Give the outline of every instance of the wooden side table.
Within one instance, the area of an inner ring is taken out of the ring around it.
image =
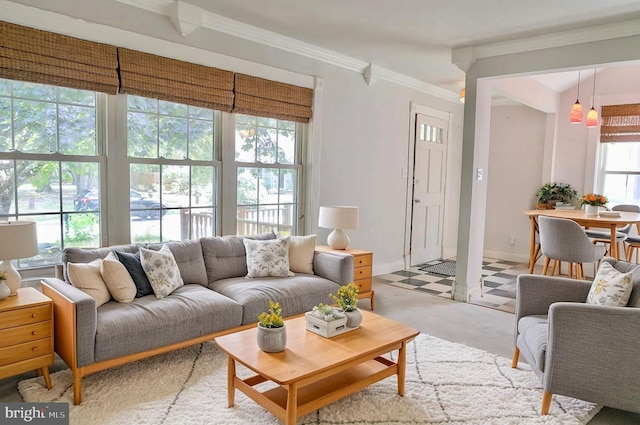
[[[373,253],[372,251],[353,249],[335,250],[327,246],[316,246],[316,251],[330,252],[342,254],[348,254],[354,256],[354,282],[359,288],[358,299],[369,298],[371,305],[371,310],[373,311],[375,307],[374,299],[375,291],[372,290],[372,275]]]
[[[53,305],[52,300],[34,288],[28,287],[18,289],[18,295],[9,297],[0,301],[0,379],[36,369],[38,374],[43,376],[47,388],[51,390],[51,382],[48,367],[54,363],[53,320]]]

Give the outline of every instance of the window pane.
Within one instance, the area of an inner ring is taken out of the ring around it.
[[[62,173],[63,179],[62,183],[63,199],[63,211],[96,211],[100,209],[99,196],[100,168],[98,163],[80,162],[62,162]]]
[[[35,221],[37,225],[38,251],[38,255],[27,259],[21,259],[17,261],[18,266],[22,268],[37,267],[58,264],[62,263],[61,228],[61,215],[57,214],[43,215],[29,216],[26,220]]]
[[[129,110],[131,111],[146,112],[154,114],[158,112],[158,101],[154,99],[130,95],[127,95],[127,105]]]
[[[147,158],[157,158],[158,154],[158,124],[157,115],[142,113],[129,112],[127,115],[127,135],[128,155],[132,157]]]
[[[284,169],[280,171],[279,184],[279,203],[297,203],[297,195],[296,197],[297,189],[297,170],[286,170]]]
[[[256,152],[255,148],[256,138],[256,132],[254,126],[240,125],[236,125],[236,149],[235,158],[237,162],[250,162],[252,163],[256,161]]]
[[[96,131],[95,108],[67,105],[59,105],[59,139],[60,146],[59,151],[64,154],[81,155],[96,155]]]
[[[14,175],[15,177],[14,161],[10,160],[0,160],[0,215],[7,216],[15,215],[14,190]]]
[[[178,117],[187,117],[188,113],[188,106],[183,104],[159,100],[158,103],[158,110],[159,114],[164,115],[170,115]]]
[[[259,195],[266,196],[266,190],[263,186],[259,191],[258,169],[254,168],[249,168],[239,167],[237,171],[237,205],[255,205],[258,203]]]
[[[96,96],[95,92],[83,90],[62,87],[58,87],[58,101],[62,103],[69,103],[88,106],[95,107],[96,103]]]
[[[56,151],[57,125],[56,114],[56,107],[55,103],[23,100],[14,100],[14,133],[16,148],[22,152],[33,153],[48,153]]]
[[[216,208],[192,208],[191,210],[184,208],[181,213],[181,218],[180,227],[181,231],[179,239],[182,240],[213,236],[216,234]]]
[[[192,118],[197,118],[199,119],[213,121],[214,117],[214,111],[211,109],[193,106],[189,106],[189,117]]]
[[[12,82],[10,80],[0,79],[0,96],[9,96],[11,93],[11,84]]]
[[[16,214],[26,214],[48,212],[61,212],[59,162],[50,161],[16,161],[16,168],[18,175],[18,189],[17,194],[18,198]]]
[[[277,144],[277,130],[268,128],[258,128],[256,135],[256,141],[258,153],[258,161],[263,163],[272,164],[277,162],[280,150]],[[281,156],[285,156],[283,152]]]
[[[52,86],[26,82],[14,81],[12,84],[13,92],[13,96],[21,98],[43,100],[52,102],[56,100],[56,87]]]
[[[63,214],[64,221],[63,225],[64,233],[64,246],[95,247],[100,246],[99,230],[100,228],[99,212],[83,212],[81,213],[73,213]],[[40,232],[38,236],[40,240]]]
[[[294,164],[295,158],[295,148],[296,144],[295,137],[295,132],[288,130],[284,130],[282,129],[278,131],[278,155],[277,162],[281,164]]]
[[[11,99],[7,98],[0,97],[0,152],[6,152],[12,149],[11,109]],[[0,88],[2,83],[2,80],[0,80]]]
[[[193,206],[200,206],[204,205],[217,206],[217,193],[216,195],[217,182],[215,174],[215,168],[211,167],[199,167],[197,166],[192,168],[192,187],[190,205]]]
[[[189,121],[189,158],[195,160],[202,160],[209,161],[213,160],[214,140],[214,130],[213,121],[206,121],[193,119]],[[214,111],[208,110],[212,113]]]
[[[160,156],[169,159],[185,159],[187,156],[187,119],[174,117],[161,116],[159,119],[159,146]]]
[[[605,170],[610,171],[640,171],[640,143],[634,143],[609,143],[605,144],[606,153]]]

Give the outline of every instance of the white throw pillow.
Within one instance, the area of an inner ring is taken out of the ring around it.
[[[142,267],[149,280],[152,288],[157,298],[164,298],[180,287],[185,285],[180,275],[177,263],[170,249],[165,245],[158,251],[142,248],[140,250],[140,258]]]
[[[314,274],[313,269],[313,263],[316,241],[316,235],[309,235],[307,236],[290,236],[289,255],[289,266],[291,271],[297,273]]]
[[[289,267],[289,237],[271,240],[253,240],[246,238],[242,239],[246,250],[246,257],[248,273],[245,277],[252,278],[275,277],[281,277],[294,276]]]
[[[86,293],[94,299],[97,307],[106,303],[111,299],[111,295],[103,279],[100,271],[103,259],[97,259],[87,263],[67,263],[67,273],[71,284],[75,287]]]
[[[125,266],[121,263],[113,252],[111,252],[103,259],[100,270],[103,279],[112,297],[117,301],[123,303],[131,302],[135,297],[137,289],[134,282]]]
[[[586,303],[609,306],[617,306],[622,307],[627,305],[632,289],[632,273],[621,273],[608,263],[603,262],[597,272],[587,297]]]

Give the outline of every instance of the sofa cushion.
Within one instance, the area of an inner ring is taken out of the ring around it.
[[[548,340],[548,315],[532,315],[523,317],[518,322],[518,332],[520,335],[520,339],[527,348],[521,351],[530,353],[537,369],[544,372],[545,362]]]
[[[208,284],[205,264],[202,250],[202,246],[199,240],[183,240],[185,241],[171,242],[166,244],[173,254],[174,257],[180,271],[180,274],[185,284],[196,283],[205,286]]]
[[[256,323],[259,313],[268,310],[268,301],[272,300],[280,303],[283,309],[283,316],[290,316],[311,311],[314,306],[320,303],[329,304],[334,303],[328,293],[335,293],[341,285],[316,275],[305,275],[301,274],[294,277],[283,278],[277,277],[260,279],[232,278],[220,280],[210,283],[209,287],[215,291],[237,302],[243,306],[242,324]]]
[[[87,263],[97,259],[103,259],[111,252],[119,251],[124,252],[133,253],[137,252],[139,248],[142,244],[126,244],[100,248],[80,248],[70,247],[64,249],[62,258],[63,268],[63,279],[68,281],[67,266],[66,266],[68,262],[77,263]]]
[[[247,273],[246,277],[251,278],[278,277],[286,277],[292,275],[289,266],[289,237],[272,240],[253,240],[246,238],[242,240],[245,247],[246,253]]]
[[[130,253],[116,251],[116,255],[126,268],[131,276],[137,288],[136,297],[137,298],[144,296],[153,294],[153,290],[140,261],[140,252]]]
[[[623,261],[617,261],[611,257],[605,257],[602,261],[602,263],[607,262],[613,265],[615,269],[623,273],[632,272],[632,279],[633,287],[626,307],[633,307],[640,308],[640,265],[634,263]]]
[[[111,295],[103,279],[100,271],[103,259],[96,259],[88,263],[67,263],[69,280],[73,286],[81,290],[92,297],[95,301],[96,307],[100,307],[111,299]]]
[[[95,347],[95,361],[102,361],[183,341],[189,339],[229,329],[241,325],[242,306],[231,300],[215,292],[196,284],[190,284],[179,288],[166,298],[158,299],[153,295],[145,296],[126,304],[114,302],[107,303],[98,311]]]
[[[111,251],[104,259],[101,265],[100,272],[111,295],[117,302],[130,302],[134,299],[137,292],[137,288],[125,266],[118,260],[116,254]]]
[[[164,246],[158,251],[142,248],[140,250],[140,258],[142,267],[149,280],[154,293],[157,298],[164,298],[180,287],[184,285],[183,279],[181,278],[179,269],[171,250],[166,246]]]
[[[627,305],[632,288],[632,272],[622,273],[617,270],[609,263],[603,262],[599,268],[592,284],[586,300],[586,304],[592,304],[619,307],[623,307]]]
[[[289,243],[289,267],[292,272],[297,273],[314,274],[313,269],[313,264],[316,241],[316,235],[309,235],[307,236],[291,236]]]
[[[208,283],[221,279],[244,276],[247,274],[246,253],[244,245],[242,241],[244,237],[238,236],[224,236],[222,237],[206,237],[200,239],[205,264]],[[250,238],[257,240],[262,240],[275,239],[275,233],[266,233]]]

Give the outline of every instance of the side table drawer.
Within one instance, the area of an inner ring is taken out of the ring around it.
[[[372,278],[370,277],[368,278],[355,280],[354,283],[358,286],[359,292],[359,294],[365,294],[371,291],[372,287]]]
[[[5,329],[17,326],[51,320],[51,305],[40,305],[16,310],[12,310],[0,312],[0,329]]]
[[[0,348],[0,366],[15,363],[24,360],[45,355],[52,353],[52,340],[51,337],[7,347]]]
[[[354,256],[354,268],[363,267],[372,265],[372,256],[373,255],[370,254],[366,255],[362,255]]]
[[[358,280],[372,277],[372,271],[371,267],[357,267],[359,268],[354,268],[354,280]]]
[[[5,347],[45,338],[52,336],[52,325],[51,321],[48,321],[24,326],[19,326],[8,329],[4,329],[0,330],[0,347]]]

